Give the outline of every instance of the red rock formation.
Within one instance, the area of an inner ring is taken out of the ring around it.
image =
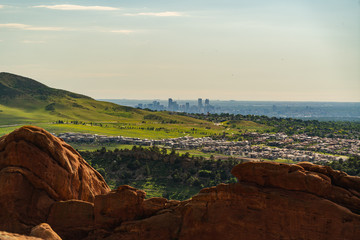
[[[322,197],[346,207],[359,214],[360,212],[360,178],[356,177],[350,176],[343,172],[333,170],[329,167],[316,165],[309,163],[301,163],[294,165],[280,164],[265,162],[261,163],[247,162],[249,163],[240,164],[234,167],[231,173],[241,182],[246,182],[255,183],[261,186],[268,187],[273,187],[304,192],[311,193],[317,196]]]
[[[0,240],[62,240],[51,228],[48,224],[44,223],[43,223],[34,227],[31,231],[30,236],[21,235],[19,234],[6,232],[4,231],[0,231]]]
[[[146,209],[153,205],[155,209],[139,219],[119,222],[119,226],[103,235],[92,234],[86,239],[127,239],[156,239],[160,240],[175,239],[186,240],[195,239],[199,240],[224,239],[245,239],[249,240],[270,239],[345,239],[349,240],[358,239],[360,235],[359,194],[358,177],[352,177],[342,172],[332,170],[331,168],[305,163],[294,165],[271,163],[257,163],[251,162],[238,165],[231,172],[238,178],[239,182],[234,184],[223,184],[213,187],[204,189],[190,200],[175,204],[166,207],[167,199],[158,199],[144,201],[141,205]]]
[[[46,240],[62,240],[58,235],[57,233],[53,231],[51,227],[46,223],[42,223],[32,228],[30,235],[31,236],[37,237]]]
[[[44,240],[41,238],[34,237],[22,235],[14,233],[4,232],[6,231],[0,231],[0,240]]]
[[[253,240],[266,239],[300,239],[304,240],[317,239],[340,239],[349,240],[360,239],[360,178],[349,176],[345,173],[309,163],[301,163],[294,165],[271,163],[252,162],[236,165],[232,171],[240,182],[232,184],[221,184],[215,187],[206,188],[189,200],[181,202],[159,198],[145,199],[145,192],[128,186],[122,186],[110,192],[100,176],[82,160],[80,156],[65,143],[40,129],[29,127],[25,127],[0,140],[0,187],[0,225],[2,229],[11,228],[15,231],[20,232],[44,219],[56,230],[63,239],[112,240],[118,239],[127,240],[147,239],[168,240],[173,239],[186,240],[195,239],[199,240],[224,239],[230,240],[241,239]],[[63,201],[72,198],[86,201],[73,200]]]
[[[26,126],[16,130],[0,139],[0,230],[3,230],[20,233],[28,233],[32,227],[46,220],[50,207],[55,201],[73,199],[78,199],[86,201],[93,202],[96,195],[105,193],[110,191],[102,176],[86,163],[78,153],[69,145],[62,140],[52,135],[46,131],[40,128],[31,126]]]
[[[54,230],[57,233],[64,239],[81,239],[87,236],[89,232],[94,229],[94,204],[92,203],[79,200],[69,200],[67,201],[63,201],[55,202],[52,206],[47,221]]]
[[[96,228],[107,229],[111,229],[117,226],[122,222],[136,219],[142,216],[142,210],[141,206],[145,197],[145,192],[131,187],[126,185],[124,185],[113,191],[107,194],[101,195],[96,196],[95,201],[94,209],[95,221]]]

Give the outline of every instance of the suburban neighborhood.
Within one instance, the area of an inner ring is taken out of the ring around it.
[[[360,140],[350,139],[324,138],[309,136],[304,134],[289,136],[283,133],[270,134],[266,133],[261,134],[255,132],[251,133],[243,133],[244,141],[238,141],[214,140],[209,137],[195,138],[190,136],[175,138],[158,140],[134,138],[121,136],[111,136],[83,133],[63,133],[56,135],[67,142],[88,143],[114,143],[130,145],[149,146],[160,146],[168,148],[187,150],[195,149],[207,153],[222,154],[231,156],[258,159],[267,159],[271,160],[280,159],[287,159],[295,161],[328,162],[339,160],[347,160],[349,156],[360,156]]]

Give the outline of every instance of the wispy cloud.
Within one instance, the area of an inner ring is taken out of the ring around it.
[[[134,13],[129,13],[124,15],[129,16],[148,16],[165,17],[176,17],[183,16],[183,14],[179,12],[173,12],[167,11],[165,12],[150,12]]]
[[[61,5],[42,5],[34,6],[34,8],[44,8],[58,10],[91,10],[106,11],[110,11],[119,10],[119,8],[110,7],[106,6],[87,6],[77,5],[63,4]]]
[[[128,34],[134,33],[136,31],[132,30],[112,30],[109,32],[113,33]]]
[[[7,23],[5,24],[0,24],[0,28],[6,28],[19,29],[23,30],[40,31],[59,31],[66,30],[65,28],[61,27],[51,27],[33,26],[24,24],[16,23]]]
[[[4,6],[4,5],[0,5],[0,9],[5,7]]]
[[[7,23],[5,24],[0,24],[0,29],[2,28],[15,29],[23,30],[36,31],[75,31],[90,32],[109,33],[130,34],[136,32],[136,30],[124,29],[113,29],[113,30],[105,28],[101,28],[95,27],[96,28],[91,27],[87,28],[82,28],[76,29],[78,28],[57,27],[53,27],[35,26],[18,23]],[[35,43],[26,40],[25,39],[24,43]],[[43,43],[41,42],[35,42],[38,43]]]
[[[39,41],[27,40],[23,40],[22,43],[31,44],[41,44],[46,42],[44,41]]]

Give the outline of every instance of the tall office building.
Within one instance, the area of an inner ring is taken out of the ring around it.
[[[198,98],[198,106],[199,110],[203,107],[202,102],[202,98]]]
[[[205,102],[205,107],[209,106],[210,104],[209,103],[209,99],[206,99]]]
[[[173,106],[173,102],[172,98],[169,98],[168,101],[168,110],[171,110]]]

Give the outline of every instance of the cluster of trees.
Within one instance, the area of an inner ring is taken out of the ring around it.
[[[360,176],[360,157],[356,156],[353,156],[348,159],[349,160],[343,161],[344,160],[334,161],[329,164],[328,165],[334,169],[343,171],[349,174],[350,175],[356,176]]]
[[[109,185],[113,187],[126,184],[141,188],[145,182],[150,182],[155,186],[165,190],[160,194],[165,197],[181,200],[187,199],[204,187],[209,187],[224,183],[236,182],[236,178],[231,175],[230,170],[240,161],[231,158],[224,160],[216,160],[213,157],[206,161],[203,157],[196,157],[192,156],[188,153],[181,155],[174,150],[170,151],[156,147],[146,148],[134,146],[132,149],[116,149],[113,151],[104,148],[94,151],[80,151],[80,154],[97,170],[102,174]],[[184,188],[192,189],[184,193]]]
[[[221,183],[226,183],[237,182],[236,178],[232,176],[230,172],[233,167],[242,162],[232,158],[224,160],[217,160],[212,157],[208,158],[191,156],[187,153],[182,155],[173,150],[162,149],[155,146],[148,148],[134,146],[132,149],[122,149],[108,150],[104,147],[95,151],[80,151],[80,154],[98,171],[102,174],[109,185],[113,188],[126,184],[142,189],[150,187],[158,192],[154,196],[161,196],[171,199],[184,200],[189,198],[205,187],[215,186]],[[346,172],[350,175],[360,176],[360,157],[353,156],[346,161],[334,161],[328,165],[335,169]]]
[[[196,118],[210,121],[220,123],[218,122],[231,121],[239,121],[243,120],[247,121],[251,121],[268,126],[272,126],[272,130],[264,130],[264,132],[283,132],[289,135],[300,134],[306,134],[310,136],[328,137],[333,138],[337,137],[342,138],[356,139],[360,139],[360,122],[340,121],[328,121],[306,120],[297,119],[289,118],[280,118],[263,116],[234,114],[222,113],[220,114],[186,114],[189,116]],[[184,115],[185,113],[181,114]]]

